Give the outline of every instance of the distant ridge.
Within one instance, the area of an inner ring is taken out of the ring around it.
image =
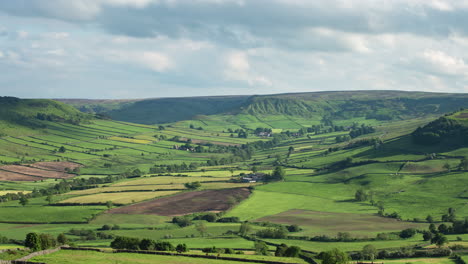
[[[468,94],[452,93],[438,93],[383,90],[373,91],[333,91],[260,95],[212,96],[164,98],[117,100],[58,99],[59,101],[69,104],[84,112],[98,113],[107,115],[116,120],[146,124],[167,123],[192,119],[201,115],[231,115],[246,114],[255,116],[274,115],[280,115],[310,117],[314,116],[340,118],[360,117],[383,120],[403,119],[407,116],[421,116],[431,114],[441,114],[457,110],[462,107],[468,107]]]

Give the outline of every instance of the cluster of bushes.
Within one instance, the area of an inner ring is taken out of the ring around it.
[[[282,226],[278,227],[272,228],[269,228],[260,230],[256,232],[256,236],[262,238],[282,239],[286,238],[288,234],[288,230],[286,227]]]
[[[174,173],[197,170],[196,169],[201,165],[199,163],[195,163],[193,162],[187,165],[185,162],[181,164],[160,165],[155,165],[149,169],[149,173],[153,174]]]
[[[70,229],[68,232],[68,234],[81,237],[82,240],[96,240],[97,238],[97,233],[92,230],[82,229]]]
[[[355,138],[358,137],[362,135],[374,133],[375,131],[375,130],[372,126],[368,126],[364,124],[363,123],[360,127],[356,125],[352,127],[351,132],[350,130],[349,135],[351,138]]]
[[[230,248],[216,248],[214,245],[213,247],[209,247],[205,248],[202,249],[202,252],[207,253],[228,254],[243,254],[243,252],[241,251],[236,251]]]
[[[172,222],[172,223],[176,224],[180,227],[184,227],[189,226],[193,224],[192,220],[204,220],[210,222],[231,223],[239,223],[241,220],[237,217],[221,217],[222,214],[206,213],[208,214],[198,214],[194,216],[192,215],[179,216],[173,217]]]
[[[294,246],[290,246],[290,247],[285,244],[282,244],[276,247],[275,256],[280,257],[299,257],[299,255],[301,252],[301,251],[300,247]]]
[[[170,242],[162,241],[156,241],[149,239],[142,239],[126,237],[116,237],[111,243],[111,247],[114,249],[142,250],[168,251],[173,251],[184,252],[188,251],[186,244],[178,244],[175,248]]]
[[[120,226],[116,224],[113,225],[113,226],[106,224],[105,224],[100,228],[98,230],[106,231],[111,230],[120,230]]]
[[[414,258],[427,258],[444,257],[452,255],[452,250],[445,248],[439,248],[431,250],[414,250],[410,248],[400,248],[402,249],[392,251],[390,250],[381,250],[379,251],[375,250],[374,258],[379,259],[393,259]],[[364,251],[351,253],[350,257],[354,260],[370,259],[364,255],[367,253],[363,250]]]
[[[56,237],[53,237],[53,236],[49,234],[45,234],[41,233],[42,234],[34,233],[28,233],[26,236],[24,244],[25,247],[29,248],[33,251],[45,250],[46,249],[55,247],[59,245],[63,245],[67,243],[69,241],[68,240],[64,234],[60,234]]]
[[[194,190],[199,188],[201,187],[201,183],[197,181],[195,182],[188,182],[183,185],[188,189]]]

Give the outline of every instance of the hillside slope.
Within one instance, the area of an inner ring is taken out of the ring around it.
[[[61,100],[64,102],[70,104],[83,111],[107,114],[115,120],[148,124],[167,123],[193,119],[201,115],[227,115],[235,118],[250,114],[255,119],[261,119],[266,116],[276,116],[283,115],[287,117],[297,117],[318,120],[325,118],[339,119],[360,118],[383,120],[397,120],[433,114],[438,115],[457,110],[468,105],[468,95],[464,94],[434,93],[394,91],[343,91],[339,92],[320,92],[246,96],[193,97],[181,98],[168,98],[137,100]]]
[[[34,133],[35,130],[47,127],[43,121],[67,122],[68,123],[77,124],[85,120],[89,120],[91,116],[80,112],[74,108],[63,103],[51,100],[43,99],[21,99],[13,97],[0,97],[0,135],[11,135],[18,136],[25,133],[27,134]]]

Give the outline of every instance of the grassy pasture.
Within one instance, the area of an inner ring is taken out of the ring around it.
[[[61,251],[47,255],[33,258],[32,261],[43,262],[50,264],[65,264],[69,263],[78,264],[99,264],[104,263],[135,264],[156,263],[179,264],[187,263],[188,262],[196,264],[227,263],[243,263],[241,262],[225,261],[206,259],[198,259],[185,257],[181,257],[153,255],[136,254],[122,253],[115,254],[83,251],[71,251],[61,250]]]
[[[301,247],[303,249],[315,252],[319,252],[326,251],[336,248],[338,248],[343,251],[360,251],[366,245],[371,244],[378,249],[398,249],[402,247],[408,246],[412,246],[425,243],[422,240],[421,236],[414,236],[416,237],[404,240],[373,241],[373,242],[366,241],[364,242],[323,242],[307,241],[299,240],[277,239],[265,239],[267,241],[278,244],[284,243],[288,245],[293,245]]]
[[[94,219],[89,223],[99,225],[108,224],[131,225],[139,225],[150,226],[150,227],[158,225],[163,224],[170,220],[172,218],[168,217],[155,215],[149,215],[127,214],[100,214]]]
[[[332,212],[364,213],[368,213],[372,214],[376,212],[376,208],[363,203],[345,202],[336,201],[332,199],[328,198],[310,196],[298,194],[284,193],[280,193],[268,191],[262,191],[258,190],[253,193],[250,198],[242,202],[236,207],[227,213],[228,216],[237,216],[244,220],[253,220],[287,211],[293,209],[313,210],[317,211]]]
[[[414,264],[454,264],[454,261],[451,259],[446,257],[444,258],[415,258],[407,259],[387,260],[375,260],[376,263],[380,263],[380,262],[384,263],[401,264],[409,264],[407,263]]]
[[[176,226],[169,227],[153,230],[125,230],[107,231],[115,235],[121,236],[125,236],[143,238],[150,238],[155,240],[159,240],[164,239],[166,235],[170,235],[176,239],[181,239],[189,237],[195,237],[202,238],[202,236],[197,230],[195,225],[191,225],[191,226],[180,228]],[[238,231],[241,224],[235,223],[210,223],[206,225],[207,231],[203,237],[209,238],[214,236],[214,238],[223,236],[223,234],[229,231]],[[233,236],[226,236],[227,239],[231,239],[236,238]]]
[[[399,221],[395,219],[385,218],[374,215],[366,214],[342,213],[338,213],[298,210],[291,210],[282,213],[258,219],[257,221],[268,221],[276,223],[289,224],[297,224],[305,230],[290,235],[309,236],[323,235],[334,236],[339,232],[349,232],[354,237],[374,237],[377,233],[388,232],[398,232],[404,229],[409,228],[423,229],[427,228],[428,224],[422,224]]]

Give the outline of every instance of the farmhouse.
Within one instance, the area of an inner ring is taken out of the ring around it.
[[[191,152],[195,152],[195,148],[184,145],[180,146],[179,145],[175,145],[174,144],[173,149],[187,151]]]
[[[257,136],[262,137],[271,137],[272,135],[272,133],[270,132],[265,132],[261,131],[263,132],[259,132],[258,131]]]
[[[242,182],[250,183],[261,182],[265,180],[266,174],[264,173],[251,173],[253,174],[248,174],[247,176],[242,178]]]

